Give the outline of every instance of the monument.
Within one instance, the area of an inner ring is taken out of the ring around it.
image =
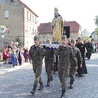
[[[61,38],[64,32],[63,24],[63,20],[62,16],[58,13],[58,9],[56,7],[54,10],[54,18],[52,20],[51,27],[52,25],[53,35],[53,43],[51,44],[44,44],[44,48],[45,47],[52,49],[57,49],[59,47],[61,40]]]
[[[56,42],[60,42],[61,38],[63,34],[63,20],[62,16],[58,13],[58,9],[56,7],[54,10],[54,17],[52,21],[52,25],[53,33],[53,41]]]

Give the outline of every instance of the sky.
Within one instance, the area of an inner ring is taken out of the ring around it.
[[[95,22],[94,20],[96,15],[98,15],[98,0],[20,0],[27,5],[39,16],[38,21],[40,23],[42,23],[51,22],[54,16],[54,8],[57,7],[58,9],[59,14],[63,17],[63,20],[68,21],[75,21],[79,23],[81,25],[82,29],[82,30],[87,29],[87,30],[89,33],[93,32],[96,27]]]

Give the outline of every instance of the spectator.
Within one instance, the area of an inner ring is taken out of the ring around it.
[[[17,59],[16,50],[14,49],[12,49],[11,59],[13,66],[13,67],[17,66],[18,62],[17,64]]]
[[[3,53],[3,63],[6,64],[7,64],[8,53],[7,52],[6,48],[4,48]]]
[[[24,54],[25,62],[28,62],[28,58],[29,54],[28,52],[28,48],[25,48],[24,50]]]
[[[8,50],[8,64],[12,64],[11,57],[12,51],[10,47]]]

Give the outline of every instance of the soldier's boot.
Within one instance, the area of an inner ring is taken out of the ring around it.
[[[47,87],[51,86],[50,85],[50,82],[47,82]]]
[[[40,83],[40,86],[38,90],[43,90],[44,86],[43,87],[43,83]]]
[[[50,85],[50,79],[47,80],[47,85],[45,86],[49,87]]]
[[[65,94],[65,90],[62,90],[62,92],[61,97],[58,98],[64,98]]]
[[[53,77],[51,75],[50,81],[53,81]]]
[[[70,84],[69,89],[73,89],[73,85],[72,87],[74,81],[72,80],[70,80]]]
[[[31,94],[34,95],[36,90],[36,86],[32,89]]]

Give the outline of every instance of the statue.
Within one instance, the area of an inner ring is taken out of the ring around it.
[[[58,9],[56,7],[54,10],[54,17],[52,21],[52,25],[53,33],[53,41],[56,42],[60,42],[61,38],[63,34],[63,21],[62,16],[58,13]]]

